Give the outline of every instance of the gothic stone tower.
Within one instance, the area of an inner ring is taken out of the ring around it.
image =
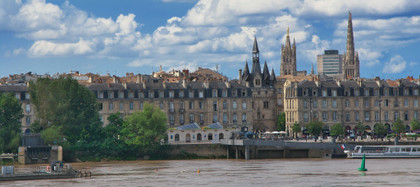
[[[359,72],[360,70],[359,63],[359,59],[357,50],[355,54],[354,43],[353,31],[352,22],[352,17],[351,12],[349,12],[348,25],[347,34],[347,38],[346,53],[344,56],[344,61],[342,73],[343,73],[343,79],[345,80],[357,78],[361,77]]]
[[[286,42],[286,46],[282,45],[281,54],[281,70],[280,68],[281,75],[291,75],[295,76],[297,75],[296,64],[296,47],[295,40],[293,40],[293,46],[291,46],[289,34],[289,27],[287,30]]]

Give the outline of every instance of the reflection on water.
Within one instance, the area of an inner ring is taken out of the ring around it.
[[[203,160],[147,161],[104,162],[94,163],[72,163],[73,167],[77,169],[89,169],[92,173],[92,178],[85,178],[50,180],[24,181],[0,182],[0,185],[15,186],[128,186],[243,186],[277,186],[281,185],[294,186],[379,186],[387,185],[404,186],[417,186],[420,182],[420,160],[416,159],[366,159],[367,172],[357,172],[362,160],[354,159],[278,159],[275,160]]]

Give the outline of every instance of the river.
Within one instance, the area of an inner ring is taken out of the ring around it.
[[[20,181],[0,182],[0,186],[91,186],[205,186],[302,186],[418,186],[420,182],[420,159],[366,159],[367,172],[361,172],[357,171],[361,164],[361,159],[281,159],[259,160],[228,160],[220,159],[218,160],[186,160],[140,161],[102,162],[72,163],[74,169],[89,169],[93,176],[89,178],[83,178],[48,180]],[[21,170],[31,166],[18,166],[16,170]]]

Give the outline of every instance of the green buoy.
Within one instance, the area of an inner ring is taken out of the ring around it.
[[[362,164],[361,162],[361,167],[357,169],[359,170],[357,171],[367,171],[367,169],[365,167],[365,155],[363,155]]]

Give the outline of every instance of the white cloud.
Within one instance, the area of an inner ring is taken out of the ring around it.
[[[389,62],[385,63],[384,67],[382,72],[385,73],[401,73],[406,67],[407,63],[401,56],[397,55],[396,55],[392,57]]]
[[[42,40],[38,41],[36,41],[29,50],[29,55],[33,57],[46,56],[52,56],[73,55],[84,55],[93,52],[93,43],[92,43],[88,41],[81,40],[76,43],[56,43],[48,41]]]

